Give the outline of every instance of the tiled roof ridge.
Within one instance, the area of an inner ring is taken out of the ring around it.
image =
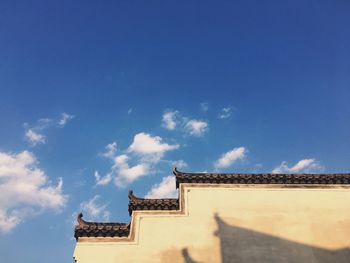
[[[89,222],[82,219],[83,215],[82,213],[78,213],[77,220],[78,223],[75,227],[75,232],[74,236],[77,240],[81,237],[127,237],[130,232],[130,223],[113,223],[93,222]],[[131,217],[132,212],[136,210],[179,210],[179,198],[168,198],[150,199],[137,197],[133,194],[133,190],[129,190],[128,195],[129,201],[128,210]]]
[[[82,219],[83,215],[82,213],[79,213],[77,217],[77,221],[78,223],[75,227],[74,236],[78,241],[79,237],[126,237],[129,235],[130,231],[130,223],[114,223],[106,222],[108,223],[100,222],[89,222]]]
[[[159,199],[153,198],[141,198],[137,197],[133,194],[133,190],[129,190],[128,196],[129,200],[128,208],[129,212],[129,215],[131,215],[133,211],[138,210],[178,210],[179,208],[179,199],[177,198],[157,198]]]
[[[244,173],[194,173],[182,172],[178,171],[175,166],[172,171],[176,178],[176,188],[178,188],[180,183],[193,183],[224,184],[284,184],[288,185],[303,184],[350,184],[350,174],[344,173],[337,173],[319,174],[315,173],[291,174],[269,173],[252,174]]]
[[[320,185],[328,184],[329,185],[350,184],[350,174],[343,173],[323,174],[284,174],[266,173],[254,174],[232,173],[197,173],[179,172],[175,166],[173,170],[176,180],[176,189],[182,183],[205,184],[271,184],[300,185],[305,185],[309,184]],[[130,223],[112,223],[88,222],[82,219],[83,215],[80,212],[77,217],[78,224],[75,227],[75,237],[77,241],[79,237],[128,237],[130,233]],[[129,201],[128,210],[131,217],[133,211],[144,210],[180,210],[180,202],[179,198],[161,198],[157,199],[141,198],[134,195],[133,190],[129,190],[128,195]]]

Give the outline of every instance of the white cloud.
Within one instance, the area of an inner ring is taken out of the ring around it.
[[[116,166],[119,167],[123,166],[123,165],[127,164],[127,162],[129,158],[126,154],[122,154],[124,155],[120,155],[114,158],[116,159],[114,161]]]
[[[208,131],[209,126],[208,122],[201,120],[193,119],[186,117],[182,116],[179,111],[170,111],[168,110],[163,113],[162,120],[162,127],[169,130],[175,130],[175,129],[188,134],[192,136],[197,136],[197,137],[201,136],[207,131]],[[201,103],[201,108],[204,112],[208,110],[208,104],[206,103]]]
[[[163,177],[161,183],[157,184],[154,185],[150,191],[146,194],[145,198],[175,198],[179,195],[176,189],[175,176],[166,176],[168,177]]]
[[[69,121],[73,119],[74,117],[74,116],[67,113],[63,113],[62,112],[61,117],[58,122],[57,122],[60,127],[64,127],[68,122]]]
[[[152,136],[149,134],[141,132],[135,135],[132,142],[126,151],[120,151],[125,153],[123,154],[116,155],[117,150],[117,146],[116,142],[111,143],[106,146],[106,152],[101,155],[113,161],[113,163],[108,174],[102,177],[97,170],[95,174],[96,185],[107,185],[112,179],[117,187],[124,187],[141,177],[152,173],[156,169],[156,165],[161,161],[165,153],[180,148],[178,144],[166,144],[160,136]]]
[[[179,145],[178,144],[172,145],[170,145],[166,143],[162,143],[162,138],[158,136],[153,137],[149,134],[145,133],[139,133],[134,136],[134,139],[132,143],[129,147],[129,152],[134,152],[140,154],[162,154],[168,151],[178,149]]]
[[[93,198],[80,204],[80,209],[83,213],[85,218],[88,218],[88,220],[99,221],[109,221],[110,213],[107,209],[107,205],[105,204],[100,204],[97,202],[100,197],[99,195],[95,195]]]
[[[132,113],[133,109],[134,108],[129,108],[127,112],[128,116],[129,115]]]
[[[272,173],[290,173],[309,172],[316,172],[324,169],[324,168],[319,162],[314,159],[304,159],[299,161],[293,166],[288,168],[288,164],[285,160],[277,167],[273,169]]]
[[[183,160],[175,160],[177,161],[172,161],[172,166],[174,166],[178,168],[179,169],[188,167],[188,164]]]
[[[44,144],[46,141],[46,137],[43,135],[33,131],[32,129],[29,129],[25,134],[26,139],[34,146],[38,144]]]
[[[102,155],[107,158],[113,159],[115,156],[117,149],[117,144],[115,141],[111,143],[106,146],[105,149],[106,150]]]
[[[141,163],[131,167],[129,167],[128,161],[129,157],[125,154],[116,157],[114,162],[113,171],[115,171],[116,175],[115,180],[115,184],[120,187],[125,187],[126,185],[131,183],[140,177],[143,176],[147,175],[148,172],[149,174],[149,165],[146,163]]]
[[[38,120],[35,125],[31,126],[27,123],[24,123],[25,133],[25,139],[33,146],[46,143],[46,136],[43,134],[44,130],[54,127],[56,128],[59,127],[64,127],[68,121],[74,118],[74,116],[66,113],[62,113],[62,115],[60,119],[56,121],[52,119],[48,118],[43,118]]]
[[[68,197],[62,193],[63,180],[60,177],[58,183],[55,187],[49,182],[48,178],[42,170],[37,167],[37,162],[35,156],[27,150],[17,154],[11,154],[0,152],[0,232],[4,232],[9,231],[26,219],[47,209],[61,210],[64,206]]]
[[[166,129],[170,130],[174,130],[176,128],[177,124],[177,118],[178,112],[176,111],[166,111],[163,113],[162,120],[162,126]]]
[[[189,120],[185,125],[185,128],[187,132],[191,135],[196,136],[202,136],[208,129],[208,123],[204,121],[192,119],[193,120]]]
[[[223,154],[222,155],[214,164],[214,166],[218,169],[222,168],[226,168],[230,166],[235,162],[238,160],[242,159],[245,157],[247,150],[246,151],[245,147],[237,147],[239,148],[235,148]]]
[[[17,215],[16,211],[12,212],[6,212],[0,209],[0,232],[7,232],[11,230],[17,226],[21,221],[21,216]]]
[[[232,112],[232,107],[226,107],[222,108],[222,109],[218,116],[219,119],[226,119],[230,117]]]
[[[201,104],[200,102],[200,107],[201,111],[205,112],[209,110],[209,104],[206,102],[202,102]]]
[[[95,170],[95,174],[94,174],[96,181],[96,185],[101,185],[103,186],[109,184],[112,179],[112,175],[113,174],[109,173],[106,175],[102,177],[97,170],[96,172]]]
[[[123,187],[127,184],[129,184],[133,182],[140,177],[143,176],[147,175],[148,171],[149,173],[148,166],[145,164],[141,163],[131,167],[127,166],[122,168],[118,171],[117,178],[116,176],[115,182],[117,186]]]

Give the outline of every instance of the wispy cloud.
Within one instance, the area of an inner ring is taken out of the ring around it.
[[[105,151],[102,155],[105,157],[109,158],[113,158],[116,154],[117,150],[117,144],[115,141],[109,144],[105,147]]]
[[[215,168],[217,169],[226,168],[230,166],[234,163],[239,160],[242,160],[246,155],[247,151],[245,147],[237,147],[239,148],[234,148],[231,150],[223,154],[222,155],[214,164]]]
[[[230,117],[231,117],[232,111],[232,107],[225,107],[223,108],[222,108],[220,113],[218,114],[218,118],[221,119],[226,119]]]
[[[60,127],[64,127],[68,122],[74,118],[74,116],[67,113],[63,113],[62,112],[61,117],[58,121],[57,123],[59,126]]]
[[[41,144],[45,144],[47,141],[47,139],[43,132],[54,124],[53,120],[48,118],[42,118],[37,121],[35,125],[31,126],[27,123],[24,123],[25,133],[25,140],[30,143],[31,146],[35,146]]]
[[[110,183],[112,179],[112,174],[110,173],[106,174],[108,175],[102,176],[100,175],[98,171],[95,171],[95,174],[94,174],[96,182],[96,185],[102,185],[102,186],[106,185]]]
[[[190,120],[186,123],[185,128],[189,135],[195,136],[200,137],[198,136],[203,136],[206,131],[207,133],[208,127],[208,123],[204,121],[200,120],[198,120],[192,119],[194,120]]]
[[[26,131],[25,136],[26,140],[31,143],[32,146],[34,146],[38,144],[44,144],[46,141],[46,136],[43,135],[39,133],[34,131],[31,129],[30,129]]]
[[[191,136],[200,137],[204,135],[209,129],[209,124],[207,121],[194,119],[189,118],[181,115],[179,111],[175,110],[167,110],[163,113],[162,120],[162,127],[163,127],[168,130],[178,130],[186,134]]]
[[[145,198],[175,198],[179,195],[178,194],[176,187],[175,178],[174,176],[167,176],[162,178],[162,181],[158,184],[153,185],[150,191],[146,194]]]
[[[47,142],[47,138],[45,134],[44,134],[47,129],[52,128],[63,128],[67,123],[69,121],[75,117],[66,113],[62,113],[60,119],[56,120],[50,119],[52,118],[44,118],[40,119],[33,125],[29,125],[28,123],[24,123],[25,133],[25,140],[29,142],[31,146],[35,146],[40,144],[44,144]]]
[[[107,204],[101,204],[97,202],[100,198],[99,194],[94,196],[94,197],[88,200],[81,203],[80,205],[80,209],[83,213],[85,218],[88,218],[88,220],[99,221],[109,221],[110,213],[107,209]]]
[[[26,219],[36,214],[49,209],[59,210],[65,206],[68,197],[62,193],[63,181],[60,177],[56,186],[52,185],[49,180],[44,171],[39,168],[35,157],[33,153],[26,151],[16,154],[12,154],[0,152],[0,231],[5,232],[9,231]]]
[[[162,120],[162,127],[163,127],[168,130],[174,130],[176,127],[178,123],[178,111],[172,111],[168,110],[163,113]]]
[[[272,173],[292,173],[307,172],[305,173],[312,172],[316,172],[324,170],[324,167],[315,159],[303,159],[299,161],[294,165],[295,166],[289,167],[287,162],[283,161],[280,165],[273,169]]]
[[[54,125],[54,121],[52,119],[48,118],[43,118],[39,119],[33,127],[33,129],[40,131],[44,130]],[[25,125],[26,126],[28,126],[27,122]]]
[[[134,108],[129,108],[127,112],[128,116],[129,115],[132,113],[133,109]]]

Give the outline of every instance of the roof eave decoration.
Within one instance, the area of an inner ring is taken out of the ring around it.
[[[188,173],[178,171],[176,167],[173,167],[173,172],[176,178],[176,189],[182,183],[205,184],[271,184],[300,185],[350,185],[350,174],[274,174],[270,173],[262,174],[258,174],[210,173]],[[77,217],[78,224],[75,227],[75,233],[74,235],[77,240],[82,237],[128,237],[130,233],[130,224],[124,223],[110,223],[88,222],[84,220],[82,213],[79,213]],[[129,203],[128,207],[130,216],[133,211],[142,210],[180,210],[179,198],[157,199],[139,198],[134,195],[131,189],[128,194],[129,199]]]
[[[190,173],[182,172],[178,171],[176,167],[173,167],[173,172],[176,178],[176,188],[178,188],[180,183],[213,184],[284,184],[288,185],[307,184],[325,184],[329,185],[350,184],[350,174],[278,174],[272,173],[256,174],[222,173]]]
[[[112,223],[92,222],[88,222],[82,219],[83,215],[82,213],[79,213],[77,217],[77,221],[78,223],[75,227],[74,236],[77,240],[82,237],[125,237],[129,236],[130,230],[130,224],[124,223]]]
[[[132,190],[129,190],[128,196],[129,198],[129,202],[128,209],[130,216],[134,210],[179,210],[179,199],[177,198],[167,198],[155,199],[141,198],[137,197],[134,195]]]

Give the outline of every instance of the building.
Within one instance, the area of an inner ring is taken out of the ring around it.
[[[82,219],[82,215],[78,215],[78,224],[75,229],[76,247],[74,253],[74,258],[77,263],[157,262],[183,262],[187,263],[222,262],[300,263],[333,262],[341,263],[350,262],[350,174],[236,174],[190,173],[178,172],[175,167],[176,186],[179,190],[179,199],[145,199],[134,196],[133,191],[129,192],[129,212],[131,216],[131,223],[109,223],[87,222]]]

